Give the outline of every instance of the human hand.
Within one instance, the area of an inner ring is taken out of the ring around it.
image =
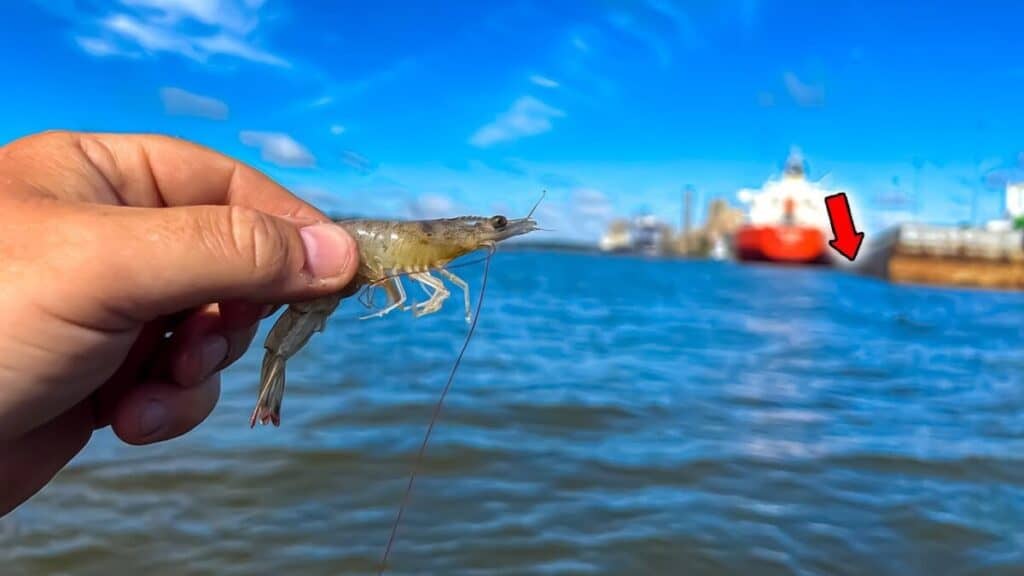
[[[353,240],[327,217],[251,168],[204,148],[177,139],[155,136],[50,132],[18,140],[0,149],[0,488],[0,517],[37,492],[87,443],[93,430],[109,425],[120,439],[135,445],[171,439],[193,429],[211,412],[220,394],[219,371],[239,359],[254,337],[259,319],[272,313],[274,305],[339,291],[351,280],[359,261]]]

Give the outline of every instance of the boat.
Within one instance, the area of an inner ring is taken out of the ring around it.
[[[807,180],[804,161],[798,152],[793,151],[788,158],[781,178],[767,180],[760,189],[742,189],[738,194],[739,201],[749,205],[745,221],[736,232],[733,239],[735,257],[741,261],[809,265],[831,264],[827,242],[831,231],[824,199],[833,192]]]

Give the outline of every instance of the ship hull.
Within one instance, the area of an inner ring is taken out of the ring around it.
[[[813,265],[826,264],[826,239],[822,231],[812,227],[790,226],[751,226],[747,225],[738,231],[735,238],[735,252],[737,259],[742,261]]]

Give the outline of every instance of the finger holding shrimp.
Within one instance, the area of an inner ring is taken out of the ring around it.
[[[168,343],[167,355],[171,379],[180,386],[187,387],[199,384],[214,374],[225,369],[241,358],[250,346],[258,328],[258,323],[264,311],[263,306],[239,302],[223,302],[202,308],[186,320],[175,332]]]
[[[126,443],[141,444],[174,437],[196,426],[214,408],[220,389],[217,374],[243,354],[254,336],[256,322],[274,310],[263,307],[333,293],[347,285],[359,266],[354,240],[326,216],[256,170],[205,147],[165,136],[48,132],[16,140],[0,148],[0,315],[5,321],[0,326],[0,485],[15,488],[0,492],[0,516],[37,491],[85,445],[94,429],[109,425]]]

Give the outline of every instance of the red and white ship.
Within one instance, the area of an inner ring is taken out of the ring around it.
[[[826,264],[830,262],[827,240],[831,231],[824,198],[834,193],[806,180],[804,161],[797,152],[790,154],[781,179],[767,180],[761,189],[742,189],[738,195],[740,201],[749,205],[746,221],[734,235],[734,254],[738,260],[797,264]]]

